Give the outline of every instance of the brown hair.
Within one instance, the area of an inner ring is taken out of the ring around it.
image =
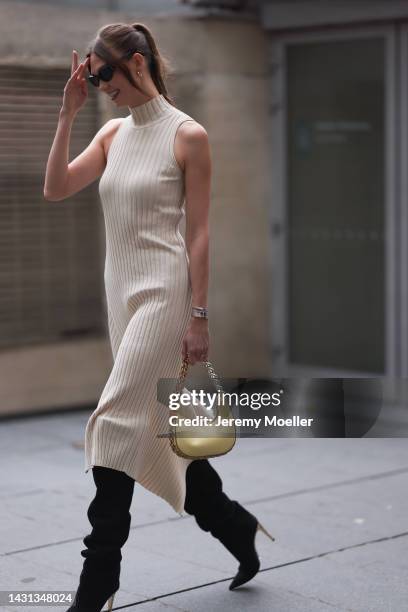
[[[104,26],[98,30],[95,39],[89,43],[86,55],[89,56],[93,52],[108,63],[119,67],[125,75],[129,82],[140,91],[144,92],[134,80],[130,71],[124,60],[119,59],[125,55],[139,52],[144,56],[152,79],[159,93],[163,95],[168,102],[174,106],[174,102],[167,90],[165,81],[171,69],[169,61],[160,53],[150,30],[146,25],[139,23],[129,24],[115,23]]]

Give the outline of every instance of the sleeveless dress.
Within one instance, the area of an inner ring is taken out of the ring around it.
[[[191,460],[177,456],[171,449],[168,438],[158,438],[158,434],[168,433],[169,409],[157,400],[157,383],[159,378],[177,379],[182,362],[182,341],[190,319],[192,302],[188,254],[179,227],[185,213],[184,175],[174,156],[174,141],[178,127],[185,121],[194,121],[191,117],[170,104],[162,94],[139,106],[129,108],[130,113],[122,122],[111,143],[105,169],[98,185],[106,231],[106,253],[104,274],[109,334],[113,358],[113,366],[96,408],[87,422],[85,434],[85,474],[95,465],[121,470],[150,491],[166,500],[178,514],[183,515],[186,491],[186,470]]]

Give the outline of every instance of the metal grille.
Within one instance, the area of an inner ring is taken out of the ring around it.
[[[56,341],[73,336],[104,333],[104,322],[101,261],[100,209],[96,182],[71,198],[60,202],[48,202],[42,197],[46,164],[56,129],[65,84],[70,70],[8,66],[0,67],[0,344],[1,348]],[[89,144],[97,129],[97,108],[95,93],[90,90],[88,100],[76,117],[71,134],[70,161]]]

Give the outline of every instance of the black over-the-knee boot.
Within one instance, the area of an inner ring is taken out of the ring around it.
[[[92,469],[94,481],[97,488],[96,494],[89,507],[87,514],[92,527],[92,532],[83,539],[86,548],[81,551],[81,555],[85,558],[79,584],[73,604],[67,612],[100,612],[106,602],[119,588],[120,565],[122,557],[121,548],[128,538],[131,521],[130,509],[135,481],[122,471],[95,465]]]
[[[259,523],[256,517],[235,500],[231,500],[222,489],[222,480],[208,460],[195,460],[188,465],[186,472],[186,497],[184,509],[188,513],[194,515],[196,521],[200,528],[211,533],[214,537],[218,539],[240,563],[238,571],[230,585],[231,590],[247,582],[256,575],[260,567],[260,562],[255,546],[255,536],[258,529],[262,529],[273,541],[274,539]]]

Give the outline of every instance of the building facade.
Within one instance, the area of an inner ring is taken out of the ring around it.
[[[103,283],[104,245],[104,225],[95,184],[70,199],[55,203],[43,201],[42,190],[46,161],[55,131],[64,85],[69,75],[73,47],[82,55],[99,26],[118,21],[144,21],[152,30],[163,53],[170,59],[174,70],[168,85],[177,105],[206,127],[211,142],[213,169],[210,220],[211,233],[210,248],[211,273],[209,295],[211,343],[210,358],[221,376],[261,376],[270,373],[268,270],[267,140],[265,136],[268,84],[266,42],[258,22],[252,18],[205,17],[199,9],[180,5],[182,11],[199,11],[189,15],[143,14],[139,11],[116,11],[61,3],[3,2],[0,6],[0,22],[7,25],[0,40],[0,103],[3,115],[0,138],[9,151],[3,155],[3,167],[2,244],[9,246],[3,252],[2,296],[0,364],[0,413],[9,414],[95,404],[113,365],[107,335]],[[89,89],[90,97],[74,124],[70,160],[84,149],[99,126],[117,112],[110,100]],[[244,44],[250,51],[242,55]]]
[[[384,377],[390,381],[386,390],[390,399],[405,399],[408,363],[407,190],[408,5],[405,1],[381,0],[365,2],[294,0],[275,2],[248,0],[94,1],[22,2],[1,3],[2,36],[0,40],[1,174],[3,185],[0,211],[3,252],[1,274],[0,345],[0,415],[95,403],[111,368],[103,287],[104,228],[95,185],[64,202],[50,203],[42,199],[42,180],[74,47],[82,54],[99,26],[116,21],[142,21],[149,25],[175,68],[169,84],[177,105],[204,125],[210,137],[213,165],[210,220],[211,232],[211,274],[209,296],[211,343],[210,357],[221,376]],[[118,112],[110,101],[92,92],[73,129],[71,159],[85,147],[99,126]]]

